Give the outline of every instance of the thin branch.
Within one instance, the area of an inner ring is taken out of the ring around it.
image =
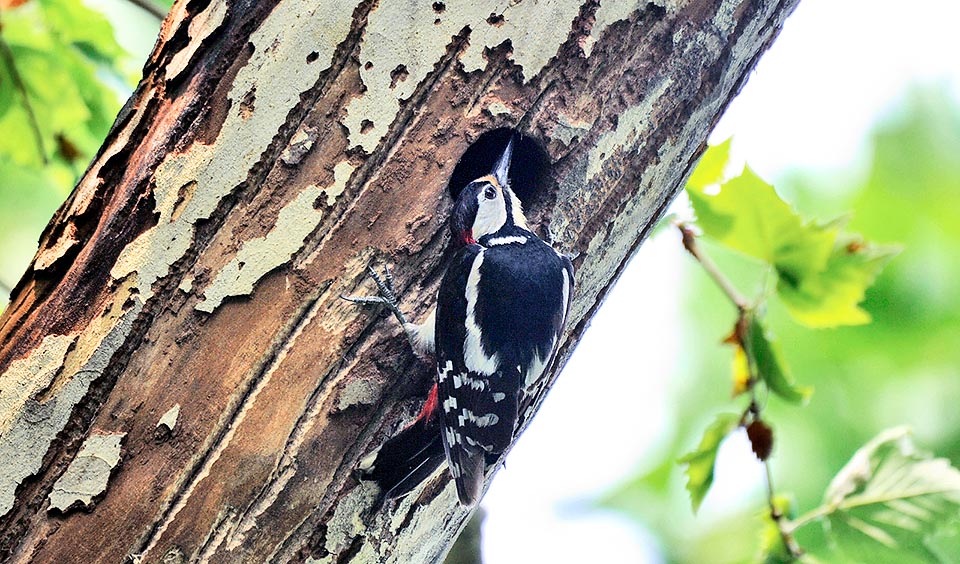
[[[747,312],[751,309],[748,300],[739,293],[711,259],[700,249],[695,232],[689,226],[678,222],[677,226],[681,233],[684,247],[700,264],[739,311],[739,315],[736,326],[736,338],[743,347],[746,340],[746,329],[749,318]],[[771,518],[776,525],[784,546],[792,559],[799,559],[804,553],[791,533],[796,529],[796,524],[787,520],[777,506],[770,460],[766,457],[763,461],[767,491],[767,500]],[[757,399],[757,386],[750,385],[751,403],[741,422],[742,426],[749,416],[755,421],[761,421],[760,417],[762,409]],[[757,365],[751,360],[748,364],[751,382],[755,383],[760,381]]]
[[[158,20],[162,21],[167,17],[167,12],[161,6],[150,0],[128,0],[133,4],[157,18]]]
[[[696,235],[690,227],[682,223],[676,223],[682,235],[683,246],[695,258],[733,303],[741,313],[747,311],[750,307],[749,302],[737,291],[726,277],[722,274],[717,266],[700,248],[696,240]]]
[[[791,523],[784,516],[776,505],[771,465],[769,459],[763,461],[766,477],[769,510],[771,518],[777,527],[785,547],[793,559],[799,559],[804,553],[794,537],[792,533],[795,528],[791,528]]]
[[[33,132],[40,156],[44,165],[48,165],[48,159],[39,125],[30,102],[28,93],[24,83],[16,65],[13,53],[9,46],[4,39],[0,36],[0,55],[8,67],[15,87],[19,92],[23,100],[24,108],[27,114],[30,125]]]

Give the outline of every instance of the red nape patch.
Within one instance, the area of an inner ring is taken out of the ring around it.
[[[428,397],[417,419],[430,419],[438,405],[438,385],[435,383],[429,392]]]
[[[466,244],[476,244],[476,241],[473,237],[472,230],[464,230],[461,234],[462,241]]]

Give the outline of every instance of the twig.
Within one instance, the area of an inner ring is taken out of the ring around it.
[[[145,11],[162,21],[166,18],[167,12],[163,10],[163,8],[150,0],[129,0],[131,3]]]
[[[41,131],[35,115],[24,83],[16,65],[12,51],[4,39],[0,36],[0,55],[4,60],[8,67],[15,87],[19,92],[23,100],[24,108],[27,114],[28,118],[41,158],[43,164],[47,166],[48,160]]]
[[[684,247],[700,264],[739,311],[736,327],[736,339],[742,347],[746,341],[746,332],[749,321],[748,313],[751,308],[750,303],[738,292],[710,258],[702,251],[697,243],[696,233],[688,226],[678,222],[677,226],[681,233]],[[784,545],[791,558],[795,560],[804,554],[792,534],[797,525],[786,519],[777,506],[771,466],[769,459],[763,459],[767,491],[767,499],[771,518],[777,527]],[[757,400],[757,388],[750,385],[751,403],[741,422],[743,426],[749,414],[754,421],[759,421],[762,409]],[[760,381],[755,362],[748,362],[751,383]]]
[[[696,241],[696,235],[690,227],[682,223],[676,223],[682,235],[683,246],[695,258],[733,303],[741,313],[747,311],[750,307],[748,301],[738,292],[721,272],[717,266],[707,255],[703,253]]]
[[[776,505],[775,498],[775,489],[773,483],[771,466],[769,460],[762,461],[765,469],[770,516],[776,525],[785,547],[793,559],[799,559],[804,553],[791,532],[796,529],[790,527],[791,523],[787,520]]]

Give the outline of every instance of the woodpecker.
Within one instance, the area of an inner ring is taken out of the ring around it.
[[[469,183],[458,196],[449,224],[457,250],[440,284],[436,307],[423,324],[409,323],[400,310],[388,269],[384,278],[369,270],[381,295],[343,298],[362,304],[382,304],[391,309],[403,327],[416,354],[436,359],[436,380],[416,421],[362,460],[358,468],[362,477],[379,482],[382,500],[403,497],[433,473],[446,460],[462,506],[475,506],[481,494],[485,472],[512,444],[520,417],[519,408],[533,393],[553,355],[565,323],[573,291],[573,268],[570,261],[530,231],[520,203],[510,186],[509,174],[514,146],[511,137],[491,173]]]

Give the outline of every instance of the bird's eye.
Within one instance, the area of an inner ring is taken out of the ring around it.
[[[492,186],[487,186],[485,190],[484,191],[484,197],[487,199],[492,199],[496,198],[497,194],[496,189]]]

